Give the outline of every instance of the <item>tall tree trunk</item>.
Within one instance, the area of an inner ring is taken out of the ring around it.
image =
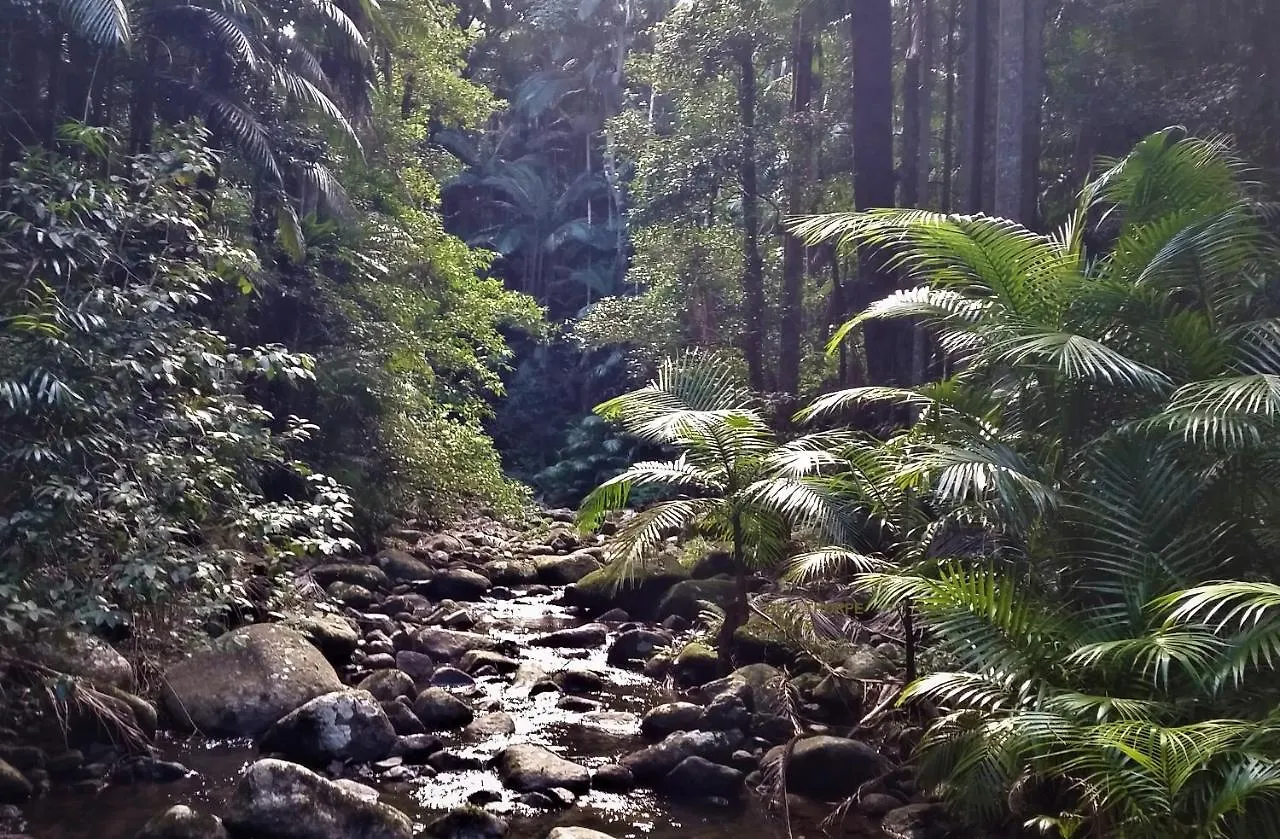
[[[746,360],[750,387],[758,392],[766,389],[763,361],[764,311],[764,274],[760,242],[760,216],[756,145],[756,126],[757,90],[753,48],[744,48],[738,56],[740,76],[738,86],[739,117],[743,134],[739,173],[742,191],[743,234],[745,255],[742,281],[745,305],[742,349]]]
[[[150,149],[154,129],[155,115],[155,87],[154,66],[158,57],[155,39],[148,39],[144,61],[138,62],[134,69],[133,89],[130,99],[130,120],[129,149],[131,153],[143,152]]]
[[[962,154],[963,205],[966,212],[980,212],[984,204],[985,156],[985,142],[989,98],[988,79],[990,72],[989,38],[990,22],[990,0],[968,0],[965,26],[967,41],[965,68],[965,112],[963,120]]]
[[[908,0],[908,38],[905,55],[902,90],[902,122],[901,175],[899,186],[900,205],[904,207],[918,207],[920,199],[919,178],[920,148],[920,107],[922,68],[922,41],[921,0]]]
[[[790,112],[794,135],[788,168],[787,207],[789,213],[796,215],[809,211],[807,196],[812,167],[813,135],[814,40],[810,6],[804,5],[794,14],[792,38],[792,91]],[[803,328],[803,294],[807,263],[803,241],[788,233],[784,241],[782,302],[779,329],[779,356],[778,391],[794,395],[799,393],[801,340]]]
[[[1024,223],[1033,228],[1039,225],[1039,176],[1041,133],[1044,87],[1045,0],[1026,0],[1026,22],[1024,90],[1024,149],[1022,194],[1023,198],[1022,219]]]
[[[959,0],[950,0],[948,14],[948,26],[945,47],[945,96],[943,120],[942,153],[942,174],[940,204],[943,213],[953,211],[955,102],[956,96],[956,42],[959,6]]]
[[[994,146],[995,168],[994,213],[998,216],[1021,221],[1025,219],[1025,200],[1026,121],[1025,117],[1027,94],[1025,84],[1027,37],[1026,16],[1026,0],[1000,0],[999,23],[999,48],[997,92],[997,126]]]
[[[892,0],[852,0],[850,23],[853,53],[852,110],[855,208],[860,210],[893,207],[895,190],[893,158],[893,103]],[[909,364],[910,342],[903,324],[896,321],[870,321],[863,330],[868,384],[883,384],[896,381]],[[859,254],[859,275],[850,296],[855,312],[890,294],[894,288],[894,277],[887,263],[887,253],[864,247]]]
[[[934,48],[935,39],[933,6],[931,0],[919,0],[920,12],[920,61],[921,73],[918,103],[918,125],[919,141],[917,145],[918,162],[917,168],[919,203],[926,207],[932,205],[932,194],[930,189],[934,143],[933,122],[934,64],[935,57]]]

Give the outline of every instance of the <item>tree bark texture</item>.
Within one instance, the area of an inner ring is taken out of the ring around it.
[[[760,216],[756,145],[756,127],[757,89],[753,50],[745,47],[738,57],[739,72],[738,95],[739,114],[742,133],[742,144],[739,173],[741,182],[744,248],[744,265],[742,281],[745,305],[742,347],[747,365],[749,384],[752,389],[762,391],[766,389],[762,354],[764,331],[764,292],[763,261],[760,243]]]
[[[999,15],[999,42],[997,97],[997,124],[994,153],[995,190],[993,208],[996,215],[1024,222],[1026,200],[1024,195],[1026,150],[1026,55],[1027,47],[1026,0],[1000,0]]]
[[[895,185],[892,113],[894,105],[891,0],[852,0],[850,22],[853,53],[852,109],[855,207],[859,210],[890,207],[894,205]],[[863,328],[868,384],[882,384],[897,381],[910,367],[911,342],[908,329],[900,322],[871,321]],[[886,264],[887,254],[868,248],[860,250],[858,276],[849,296],[855,312],[891,293],[895,285],[893,274]]]
[[[788,163],[787,209],[790,214],[797,215],[808,211],[808,191],[813,165],[813,144],[814,37],[810,11],[803,7],[794,14],[792,38],[792,89],[790,112],[794,136]],[[782,300],[779,329],[779,354],[778,391],[794,395],[799,393],[801,347],[803,328],[804,287],[807,263],[804,242],[787,233],[784,243]]]

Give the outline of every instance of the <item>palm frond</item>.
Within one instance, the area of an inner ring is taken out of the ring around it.
[[[59,0],[58,8],[76,33],[93,43],[107,47],[123,47],[128,45],[131,39],[131,18],[124,0]]]
[[[617,587],[625,587],[643,575],[647,556],[664,544],[665,536],[670,532],[678,532],[691,524],[715,514],[724,502],[713,499],[680,499],[655,504],[640,512],[624,524],[614,536],[606,552],[607,570],[610,581]]]
[[[856,551],[850,548],[835,546],[827,546],[798,554],[788,559],[785,577],[789,581],[800,583],[839,579],[858,574],[888,571],[891,566],[885,559]]]

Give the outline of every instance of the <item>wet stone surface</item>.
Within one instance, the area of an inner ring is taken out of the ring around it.
[[[619,760],[654,744],[656,731],[642,737],[641,720],[653,707],[686,699],[634,668],[609,662],[609,650],[625,629],[618,624],[591,623],[558,604],[562,589],[548,589],[511,577],[508,591],[471,586],[466,593],[481,598],[464,603],[468,632],[483,637],[487,647],[518,663],[500,669],[480,662],[466,674],[462,663],[405,648],[390,621],[370,615],[369,619],[388,631],[365,626],[365,653],[372,631],[387,635],[385,656],[402,670],[375,678],[364,686],[378,688],[377,700],[409,706],[427,689],[445,691],[474,711],[474,721],[401,739],[389,756],[375,762],[322,767],[329,777],[353,780],[375,789],[382,801],[410,817],[415,836],[434,835],[454,810],[478,806],[509,826],[506,837],[542,839],[557,826],[597,830],[613,837],[764,839],[789,836],[787,826],[767,813],[754,795],[734,794],[741,772],[699,759],[684,765],[682,779],[709,786],[704,796],[688,789],[637,788]],[[218,815],[226,813],[238,779],[246,767],[263,756],[251,740],[161,740],[163,756],[188,766],[194,774],[167,784],[111,785],[93,795],[58,789],[23,808],[29,836],[53,839],[132,839],[152,819],[175,804]],[[589,778],[562,772],[556,785],[512,781],[510,768],[498,759],[505,749],[522,743],[538,747],[515,752],[553,755],[600,776]],[[791,839],[824,836],[813,821],[791,825]],[[346,673],[357,684],[375,670],[366,654],[363,669]],[[737,707],[724,709],[724,714],[746,713]],[[587,626],[584,633],[565,632]]]

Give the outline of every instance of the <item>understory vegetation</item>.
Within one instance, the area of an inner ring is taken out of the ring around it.
[[[867,719],[903,722],[920,782],[976,827],[1018,835],[1136,839],[1280,835],[1280,580],[1280,215],[1274,203],[1280,168],[1280,4],[1242,0],[844,0],[833,2],[566,0],[0,0],[0,653],[69,627],[145,644],[174,629],[219,628],[280,606],[296,571],[336,557],[374,555],[393,532],[421,534],[460,516],[518,519],[533,506],[577,508],[584,529],[607,527],[609,563],[592,580],[625,589],[683,549],[732,595],[699,614],[697,650],[723,671],[750,632],[795,636],[794,658],[834,672],[821,649],[849,649],[872,620],[902,653]]]
[[[677,496],[651,505],[625,524],[610,548],[619,581],[670,533],[690,528],[730,545],[736,565],[777,572],[792,582],[848,580],[856,595],[835,609],[900,614],[907,665],[899,702],[927,724],[917,755],[922,775],[978,826],[1018,825],[1052,835],[1121,837],[1268,835],[1280,828],[1275,656],[1280,652],[1280,599],[1267,574],[1276,561],[1280,340],[1274,294],[1280,255],[1267,207],[1228,146],[1167,132],[1152,135],[1089,183],[1068,222],[1056,234],[1038,234],[1011,220],[904,210],[818,216],[795,222],[805,240],[889,252],[898,271],[919,284],[874,302],[839,331],[833,341],[847,340],[871,320],[911,320],[938,346],[949,376],[911,387],[863,386],[821,395],[797,415],[797,422],[825,429],[779,441],[716,360],[696,355],[665,364],[653,384],[600,406],[599,412],[679,453],[675,460],[639,462],[588,496],[581,517],[590,526],[633,487],[658,484]],[[955,668],[916,673],[920,644]],[[792,534],[818,548],[784,560],[783,539]],[[728,637],[746,618],[745,585],[740,603],[725,612]],[[871,422],[895,428],[876,435],[854,430]]]

